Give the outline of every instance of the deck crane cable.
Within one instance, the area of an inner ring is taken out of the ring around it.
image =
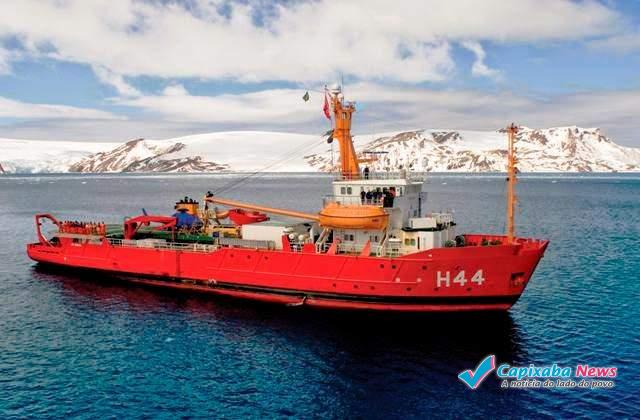
[[[268,170],[273,169],[297,157],[297,155],[293,155],[265,166],[259,170],[250,173],[245,176],[238,179],[234,179],[229,182],[218,189],[214,191],[214,194],[220,194],[222,193],[238,187],[253,178],[261,176],[269,173]],[[317,146],[315,143],[310,146],[302,150],[297,149],[293,152],[305,152],[306,150],[310,150]]]
[[[316,147],[315,143],[308,147],[301,150],[297,149],[290,153],[296,153],[287,157],[283,159],[272,163],[264,167],[257,171],[251,173],[237,180],[233,180],[228,184],[217,190],[215,193],[218,194],[225,192],[231,189],[236,188],[245,183],[254,177],[258,177],[269,173],[268,170],[276,168],[281,165],[291,160],[296,158],[298,153],[303,153]]]
[[[279,166],[293,159],[297,158],[300,154],[313,149],[319,145],[319,140],[315,137],[312,141],[305,143],[299,147],[290,151],[283,157],[269,164],[238,179],[233,179],[219,188],[214,190],[213,194],[217,195],[239,186],[250,179],[256,176],[260,176],[266,174],[268,170]],[[326,138],[321,137],[322,142],[324,142]]]
[[[265,174],[267,170],[272,169],[297,157],[299,154],[304,153],[316,147],[317,139],[313,139],[311,142],[303,144],[302,146],[287,153],[286,156],[281,159],[271,163],[256,171],[250,173],[240,179],[232,180],[219,188],[212,193],[216,194],[220,194],[238,186],[255,176],[259,176]],[[326,94],[327,90],[325,85],[324,91],[307,87],[307,93],[310,91]],[[327,135],[331,136],[332,129],[320,137],[324,140],[326,139]]]

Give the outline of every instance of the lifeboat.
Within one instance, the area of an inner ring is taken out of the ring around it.
[[[248,211],[239,208],[228,210],[228,216],[235,225],[240,226],[247,224],[262,222],[270,219],[265,213],[255,211]]]
[[[389,215],[381,208],[376,206],[358,205],[341,205],[337,203],[328,203],[319,213],[319,222],[321,226],[342,229],[357,229],[380,230],[385,229],[388,223]]]

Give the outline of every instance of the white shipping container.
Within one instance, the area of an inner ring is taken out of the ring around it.
[[[242,238],[246,240],[269,241],[274,241],[276,249],[282,249],[282,237],[285,233],[285,230],[288,226],[284,224],[280,225],[271,223],[255,223],[242,226]]]
[[[414,229],[436,228],[437,226],[437,222],[435,217],[424,217],[422,218],[414,218],[410,219],[410,227]]]

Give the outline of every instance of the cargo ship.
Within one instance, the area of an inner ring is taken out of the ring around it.
[[[38,242],[27,244],[28,256],[38,263],[107,273],[133,284],[229,296],[286,305],[338,309],[423,312],[444,311],[503,311],[509,309],[523,293],[548,245],[548,240],[519,237],[515,235],[516,178],[517,174],[515,151],[517,127],[513,124],[505,130],[508,143],[507,157],[506,232],[455,234],[456,224],[451,213],[429,212],[423,177],[405,170],[398,172],[378,172],[368,169],[372,158],[363,158],[356,153],[351,134],[351,126],[355,103],[345,101],[339,86],[325,91],[325,111],[333,122],[328,141],[339,143],[340,158],[331,196],[324,197],[322,208],[316,214],[225,199],[217,193],[208,192],[199,199],[185,197],[176,202],[173,215],[141,215],[127,219],[121,226],[99,222],[62,221],[49,214],[36,214],[35,219]],[[54,224],[53,232],[44,232],[45,221]]]

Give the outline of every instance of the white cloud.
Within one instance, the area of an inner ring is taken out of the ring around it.
[[[90,65],[101,82],[114,87],[120,96],[112,102],[144,111],[136,120],[120,120],[109,112],[58,105],[24,103],[0,97],[0,117],[48,120],[37,125],[23,122],[1,128],[4,135],[28,133],[42,137],[96,138],[116,140],[137,136],[167,136],[222,129],[275,129],[309,132],[327,127],[321,113],[321,95],[314,94],[307,104],[300,99],[305,90],[275,89],[240,94],[196,95],[174,82],[158,94],[146,94],[126,81],[135,76],[161,77],[170,81],[183,78],[241,81],[285,80],[312,84],[337,79],[341,72],[363,82],[347,86],[348,96],[361,102],[355,125],[359,133],[423,127],[494,129],[512,121],[538,127],[568,124],[601,126],[619,138],[628,138],[639,129],[634,116],[638,108],[638,91],[579,94],[535,99],[518,92],[483,93],[478,91],[425,89],[407,86],[418,82],[447,80],[456,72],[451,45],[461,45],[476,55],[471,71],[476,76],[499,78],[502,73],[487,65],[483,43],[535,43],[574,40],[636,48],[636,37],[623,32],[629,28],[624,17],[598,1],[528,0],[449,0],[419,0],[395,2],[373,0],[289,2],[274,6],[261,27],[256,25],[251,16],[267,2],[232,3],[230,18],[217,12],[220,1],[190,0],[188,8],[177,3],[157,0],[22,0],[18,2],[0,2],[0,39],[15,37],[30,56],[43,56]],[[19,56],[0,47],[0,73],[10,71],[10,62]]]
[[[108,112],[94,109],[52,104],[42,104],[30,103],[13,100],[8,98],[0,97],[0,118],[35,119],[100,119],[113,120],[122,118]]]
[[[346,86],[347,99],[358,100],[354,123],[354,133],[359,134],[426,128],[484,130],[495,130],[512,122],[532,127],[546,127],[572,125],[601,128],[617,142],[638,147],[640,143],[636,135],[638,131],[637,110],[639,105],[640,91],[608,91],[532,98],[521,92],[506,91],[486,93],[472,90],[443,90],[403,87],[394,87],[372,83],[360,83]],[[122,104],[145,110],[144,116],[134,120],[109,120],[59,119],[42,122],[23,123],[2,127],[0,133],[2,137],[16,137],[50,139],[120,141],[138,137],[167,138],[197,133],[227,130],[272,130],[305,133],[323,133],[329,124],[322,113],[322,95],[312,91],[309,103],[301,100],[305,90],[279,89],[233,95],[205,96],[190,95],[182,86],[175,85],[159,95],[122,99]]]
[[[12,71],[11,66],[11,62],[22,56],[18,53],[16,51],[8,50],[4,48],[0,45],[0,75],[4,75],[11,74]]]
[[[502,91],[488,93],[472,90],[441,90],[411,87],[402,87],[363,82],[346,86],[347,99],[356,99],[358,108],[354,123],[355,130],[360,133],[419,128],[437,128],[493,130],[513,122],[534,127],[544,127],[568,125],[598,126],[623,139],[638,141],[633,137],[637,130],[636,114],[639,105],[640,91],[610,91],[560,95],[538,98],[529,97],[525,93]],[[204,125],[238,129],[254,129],[275,128],[288,131],[307,132],[319,131],[327,124],[321,112],[323,95],[312,91],[309,103],[301,100],[303,89],[275,89],[249,93],[208,96],[190,95],[183,86],[173,85],[161,94],[120,100],[118,104],[143,109],[148,118],[195,126]]]
[[[287,89],[276,89],[240,94],[222,94],[215,96],[204,96],[192,95],[181,85],[174,84],[165,88],[161,95],[139,96],[141,97],[115,100],[117,104],[143,109],[151,115],[161,116],[164,120],[178,122],[229,124],[255,124],[259,125],[267,123],[275,125],[286,123],[296,124],[311,121],[321,112],[322,102],[322,94],[311,93],[311,100],[307,103],[302,100],[303,90]]]
[[[490,130],[505,126],[511,122],[534,127],[546,127],[570,125],[577,125],[587,127],[600,127],[617,136],[637,142],[636,134],[638,125],[636,120],[637,110],[640,105],[640,90],[590,92],[539,97],[530,97],[524,92],[501,91],[488,93],[471,90],[438,90],[407,88],[399,88],[391,89],[366,83],[362,83],[349,89],[353,96],[366,104],[365,112],[372,111],[377,114],[386,114],[387,128],[396,129],[405,129],[409,127],[416,127]]]
[[[604,36],[616,31],[622,19],[618,13],[596,1],[526,0],[513,1],[489,0],[480,2],[475,0],[418,0],[390,3],[386,0],[322,1],[288,3],[275,6],[263,26],[256,26],[252,18],[254,3],[232,3],[230,18],[218,13],[218,2],[192,0],[190,9],[173,2],[120,0],[21,1],[0,3],[0,37],[15,36],[33,53],[45,54],[58,59],[89,64],[99,69],[108,69],[112,75],[133,76],[144,75],[173,78],[233,79],[243,81],[279,80],[311,81],[330,80],[341,72],[361,79],[415,82],[443,80],[450,76],[454,67],[449,46],[451,42],[470,41],[533,42],[556,40],[577,40],[595,36]],[[115,81],[116,88],[130,90],[119,81]],[[257,2],[259,8],[266,3]]]
[[[141,94],[139,90],[129,84],[124,80],[123,76],[115,73],[106,68],[99,66],[93,66],[93,70],[98,79],[103,83],[114,87],[119,94],[126,97],[137,96]]]
[[[479,42],[471,41],[465,41],[461,43],[462,48],[463,47],[474,53],[475,59],[471,70],[473,76],[486,77],[497,79],[500,78],[500,73],[498,70],[492,69],[487,66],[485,62],[486,54],[483,47]]]
[[[615,51],[621,53],[628,53],[633,51],[640,50],[640,30],[635,32],[621,34],[597,40],[591,41],[589,45],[593,48],[605,51]]]
[[[188,93],[184,86],[179,84],[172,84],[168,86],[163,90],[163,95],[168,96],[181,96],[188,95]]]
[[[81,141],[122,142],[138,138],[171,138],[201,132],[216,131],[218,130],[210,127],[206,128],[158,120],[146,120],[142,119],[130,120],[104,120],[62,119],[48,119],[46,120],[27,120],[4,126],[0,126],[0,138],[51,140],[62,141]]]
[[[590,92],[539,97],[530,97],[524,92],[501,91],[488,93],[466,90],[451,90],[437,91],[409,89],[388,90],[393,94],[380,95],[379,87],[363,84],[361,88],[354,87],[350,89],[355,97],[376,102],[368,105],[366,111],[373,107],[379,119],[391,120],[387,127],[376,127],[376,131],[383,129],[402,129],[414,127],[491,130],[508,125],[512,122],[533,127],[546,127],[576,125],[586,127],[600,127],[616,141],[639,147],[637,110],[640,105],[640,90]]]

